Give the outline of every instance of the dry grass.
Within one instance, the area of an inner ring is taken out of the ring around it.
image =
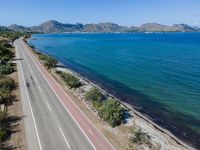
[[[20,99],[20,90],[18,84],[18,75],[17,71],[16,71],[8,76],[14,79],[17,84],[17,85],[16,89],[12,91],[12,93],[15,97],[12,104],[8,106],[8,110],[9,122],[11,132],[10,137],[6,142],[5,144],[7,145],[9,149],[22,150],[27,150],[27,145],[25,140],[25,136],[24,123],[23,118],[22,107]],[[12,49],[13,51],[15,50],[13,49]]]

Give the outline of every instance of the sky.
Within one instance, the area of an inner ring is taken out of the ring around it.
[[[116,23],[120,25],[131,26],[135,26],[140,25],[144,23],[155,22],[168,25],[182,23],[186,23],[195,26],[200,26],[200,0],[1,0],[0,15],[0,25],[7,26],[13,24],[17,24],[25,26],[29,26],[38,25],[48,20],[56,20],[63,23],[81,23],[85,24],[89,23],[110,22]]]

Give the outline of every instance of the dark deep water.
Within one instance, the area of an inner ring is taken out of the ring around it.
[[[152,33],[148,34],[142,33],[134,33],[132,34],[40,34],[42,35],[36,34],[32,36],[33,39],[29,41],[29,44],[34,45],[39,50],[55,57],[65,65],[75,71],[98,84],[111,93],[118,96],[122,100],[131,104],[141,112],[143,112],[152,118],[156,122],[169,130],[182,139],[191,143],[197,147],[200,147],[200,33]]]

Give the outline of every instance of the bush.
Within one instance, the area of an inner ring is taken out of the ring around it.
[[[6,107],[2,108],[4,109],[0,108],[0,143],[5,140],[8,134],[8,130],[6,128],[6,123],[7,109]]]
[[[12,54],[10,50],[7,48],[1,45],[0,46],[0,56],[3,57],[5,55],[11,55]]]
[[[100,112],[100,116],[106,121],[113,127],[117,126],[117,125],[121,124],[121,122],[123,118],[123,114],[124,110],[121,106],[119,102],[113,99],[109,99],[105,101],[102,106]]]
[[[71,88],[76,88],[80,87],[81,84],[78,78],[73,75],[69,73],[63,73],[60,75],[61,77],[67,85]]]
[[[13,65],[9,63],[8,64],[2,65],[0,65],[0,74],[6,74],[4,75],[9,74],[15,71]]]
[[[2,128],[1,130],[0,128],[0,143],[3,141],[5,141],[8,135],[8,130],[6,128]]]
[[[48,69],[56,67],[57,61],[57,60],[52,57],[48,56],[47,55],[44,61],[46,61],[44,63],[47,68]]]
[[[3,125],[7,115],[7,108],[5,107],[2,109],[0,109],[0,126]]]
[[[13,97],[10,92],[11,91],[1,89],[0,92],[0,104],[6,104],[6,105],[11,103],[13,98]]]
[[[133,143],[137,144],[138,145],[146,144],[150,146],[151,146],[150,140],[150,136],[147,135],[147,133],[142,132],[141,129],[137,129],[139,130],[132,130],[131,133],[130,141]]]
[[[61,71],[56,71],[56,74],[60,75],[64,72]]]
[[[91,88],[87,93],[86,91],[85,97],[87,100],[92,101],[96,101],[100,103],[103,101],[104,97],[104,96],[100,90],[96,88]]]
[[[1,61],[6,62],[7,62],[12,58],[8,55],[3,56],[1,57]]]
[[[38,54],[39,59],[42,60],[47,60],[48,58],[48,56],[46,55],[44,55],[40,53],[41,54]]]
[[[0,80],[0,90],[6,90],[10,91],[15,88],[15,81],[11,78],[7,77],[3,77],[3,75]]]
[[[1,45],[6,48],[12,48],[12,46],[7,42],[9,41],[3,40],[1,42],[0,40],[0,45]]]

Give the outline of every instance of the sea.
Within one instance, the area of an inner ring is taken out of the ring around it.
[[[200,149],[200,33],[112,33],[93,33],[89,34],[77,33],[66,33],[64,34],[33,34],[31,39],[29,40],[29,44],[34,46],[38,50],[54,57],[63,64],[69,68],[102,87],[103,89],[119,98],[122,101],[126,102],[164,128],[168,130],[182,140]]]

